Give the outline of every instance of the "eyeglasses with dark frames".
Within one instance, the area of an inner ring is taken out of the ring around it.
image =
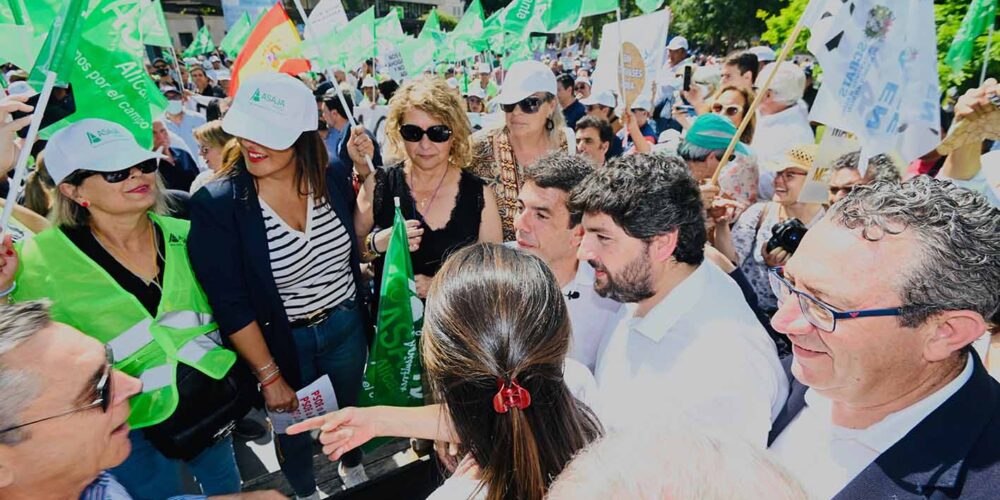
[[[847,320],[868,317],[881,317],[898,316],[902,314],[902,308],[885,308],[845,311],[841,311],[827,304],[811,295],[796,288],[784,277],[784,267],[770,268],[768,276],[771,288],[777,299],[780,307],[792,294],[796,296],[799,304],[800,310],[809,323],[821,330],[827,332],[834,332],[838,320]]]
[[[113,392],[112,382],[114,358],[110,346],[104,345],[105,351],[106,363],[102,374],[94,388],[94,393],[97,397],[93,401],[84,405],[62,412],[58,414],[34,420],[21,424],[0,430],[1,434],[35,424],[88,410],[96,407],[100,407],[103,413],[106,413],[111,403]]]

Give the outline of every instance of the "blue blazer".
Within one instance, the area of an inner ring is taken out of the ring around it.
[[[978,356],[973,352],[974,369],[970,380],[898,442],[877,458],[836,495],[834,499],[913,499],[922,498],[945,499],[993,499],[1000,498],[1000,384],[987,373]],[[785,406],[775,421],[768,439],[769,446],[805,406],[804,397],[806,387],[789,375],[792,356],[782,360],[791,381],[791,390]]]
[[[211,182],[195,194],[190,205],[192,223],[188,241],[188,250],[193,269],[206,294],[222,333],[227,336],[239,331],[254,321],[258,323],[268,347],[289,385],[297,390],[309,382],[301,380],[297,353],[288,319],[271,271],[265,226],[252,175],[240,167],[232,176]],[[364,301],[366,289],[359,268],[360,258],[353,223],[355,193],[344,177],[333,174],[328,168],[326,178],[329,202],[351,240],[351,262],[357,293],[356,300],[359,308],[366,317]]]
[[[349,186],[353,176],[353,161],[350,157],[347,148],[348,140],[350,137],[350,126],[348,125],[337,146],[337,152],[330,152],[330,158],[328,166],[328,170],[333,173],[339,178],[348,179]],[[374,145],[374,152],[372,160],[374,166],[379,167],[384,163],[380,152],[380,148],[375,136],[371,131],[366,130],[366,133],[369,137]]]

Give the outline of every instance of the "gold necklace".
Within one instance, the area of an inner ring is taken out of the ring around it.
[[[425,212],[430,205],[436,198],[441,187],[442,187],[443,183],[449,172],[448,167],[446,167],[445,171],[438,183],[430,198],[425,200],[418,203],[421,209],[421,212]],[[414,198],[416,197],[415,180],[411,173],[411,181],[414,185],[413,190],[414,194]]]
[[[151,283],[158,288],[162,289],[159,279],[160,270],[158,262],[154,257],[154,270],[152,278],[148,279],[135,271],[141,268],[134,264],[125,254],[117,252],[112,248],[113,245],[103,237],[98,229],[92,226],[91,231],[99,245],[136,277],[143,281],[148,287]],[[150,222],[149,231],[150,243],[157,257],[159,256],[159,250],[156,244],[155,235],[152,222]]]

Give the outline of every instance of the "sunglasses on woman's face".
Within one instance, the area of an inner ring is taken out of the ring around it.
[[[408,142],[420,142],[426,133],[429,140],[436,143],[442,143],[448,141],[452,135],[452,129],[446,125],[437,125],[424,129],[412,124],[405,124],[400,127],[400,133],[403,139]]]
[[[714,103],[712,106],[712,112],[715,114],[719,114],[724,115],[730,117],[737,116],[741,111],[741,107],[734,105],[723,105],[720,103]]]
[[[106,182],[113,184],[123,182],[131,176],[131,169],[138,168],[142,174],[148,174],[157,171],[158,167],[158,159],[151,159],[135,165],[118,171],[108,172],[99,172],[87,170],[79,170],[78,183],[93,175],[101,175]]]
[[[515,107],[520,107],[521,111],[527,114],[533,114],[538,112],[542,103],[546,102],[546,98],[534,96],[529,96],[514,104],[505,104],[501,105],[502,110],[507,113],[510,113],[514,111]]]

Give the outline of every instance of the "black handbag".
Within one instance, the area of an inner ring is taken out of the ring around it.
[[[173,414],[164,422],[144,429],[145,437],[165,456],[172,459],[190,460],[231,433],[235,421],[245,416],[260,397],[254,380],[243,362],[237,361],[222,380],[216,380],[185,364],[178,362],[176,375],[179,403]]]

